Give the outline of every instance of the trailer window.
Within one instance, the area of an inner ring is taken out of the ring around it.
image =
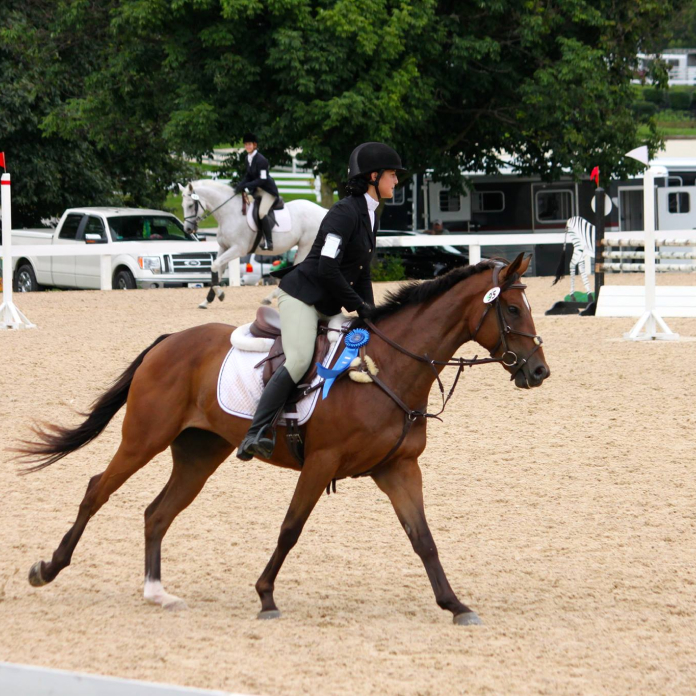
[[[70,214],[64,222],[59,235],[59,239],[76,239],[79,226],[83,216],[82,214]]]
[[[472,205],[472,212],[502,212],[505,208],[505,199],[503,191],[486,191],[473,194]]]
[[[546,190],[536,192],[536,217],[539,222],[547,223],[556,222],[566,222],[569,218],[573,216],[573,195],[571,190]]]
[[[690,212],[690,198],[689,193],[683,192],[671,193],[668,196],[668,212],[674,214],[682,214]]]
[[[398,206],[403,205],[405,201],[405,187],[399,187],[394,190],[394,195],[392,199],[385,199],[385,205]]]
[[[456,212],[460,211],[461,205],[460,195],[449,190],[446,189],[439,192],[439,207],[441,212]]]

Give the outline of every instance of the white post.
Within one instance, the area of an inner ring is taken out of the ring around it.
[[[643,315],[629,333],[624,336],[630,340],[677,340],[680,336],[672,332],[656,310],[656,299],[655,282],[656,278],[655,259],[655,177],[667,176],[667,170],[661,167],[648,167],[644,174],[643,182],[644,204],[645,260],[645,307]]]
[[[112,270],[111,255],[102,255],[100,258],[100,289],[103,291],[108,291],[112,290]]]
[[[472,265],[479,263],[481,260],[481,246],[478,244],[469,244],[469,264]]]
[[[0,200],[2,208],[3,258],[3,301],[0,307],[0,329],[11,329],[36,328],[19,309],[13,304],[13,271],[11,247],[11,232],[12,228],[11,215],[11,175],[5,172],[0,179]]]
[[[231,287],[239,287],[241,284],[240,265],[240,261],[238,257],[229,263],[228,267],[229,279],[229,283]]]

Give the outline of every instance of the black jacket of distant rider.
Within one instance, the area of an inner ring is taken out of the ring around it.
[[[250,165],[247,158],[247,170],[243,179],[234,187],[238,190],[245,188],[253,195],[256,188],[260,188],[277,197],[279,194],[276,184],[271,176],[268,161],[260,152],[256,151]]]
[[[375,244],[378,221],[375,215],[375,226],[372,230],[366,199],[361,195],[347,197],[337,202],[324,217],[313,245],[307,257],[282,278],[280,288],[292,296],[316,308],[320,312],[329,316],[339,313],[342,307],[349,311],[355,311],[362,303],[374,304],[370,267],[375,251]]]

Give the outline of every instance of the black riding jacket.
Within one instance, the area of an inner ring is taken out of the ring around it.
[[[257,150],[255,155],[252,159],[251,164],[247,161],[247,170],[244,177],[237,186],[240,190],[246,187],[252,195],[256,188],[260,188],[277,197],[280,196],[276,185],[270,174],[270,170],[268,160]]]
[[[375,229],[371,228],[367,204],[364,195],[347,197],[337,202],[324,217],[313,245],[307,257],[284,276],[280,283],[280,288],[292,296],[316,308],[320,312],[328,316],[338,314],[343,306],[347,311],[355,311],[362,303],[374,304],[370,265],[375,253],[375,243],[378,221],[375,215]]]

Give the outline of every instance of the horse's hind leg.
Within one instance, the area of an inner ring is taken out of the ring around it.
[[[171,476],[165,487],[145,511],[145,581],[144,596],[147,601],[167,609],[174,610],[185,608],[185,601],[164,591],[161,580],[161,546],[162,540],[175,517],[191,503],[202,489],[206,481],[223,461],[229,456],[234,448],[224,439],[212,433],[196,429],[187,429],[178,436],[171,446],[173,461],[173,468]]]
[[[421,472],[416,459],[401,459],[372,475],[378,487],[390,498],[398,518],[411,542],[414,550],[421,558],[435,594],[437,604],[442,608],[452,612],[454,623],[460,625],[481,624],[480,618],[471,609],[459,601],[447,580],[439,558],[436,546],[426,520],[423,501]]]
[[[64,537],[49,562],[37,561],[29,571],[29,581],[32,586],[39,587],[53,581],[60,571],[70,564],[73,552],[82,535],[89,520],[108,500],[110,496],[129,478],[149,461],[154,454],[147,454],[134,448],[128,448],[123,441],[105,471],[91,478],[84,497],[80,504],[77,518],[74,524]]]

